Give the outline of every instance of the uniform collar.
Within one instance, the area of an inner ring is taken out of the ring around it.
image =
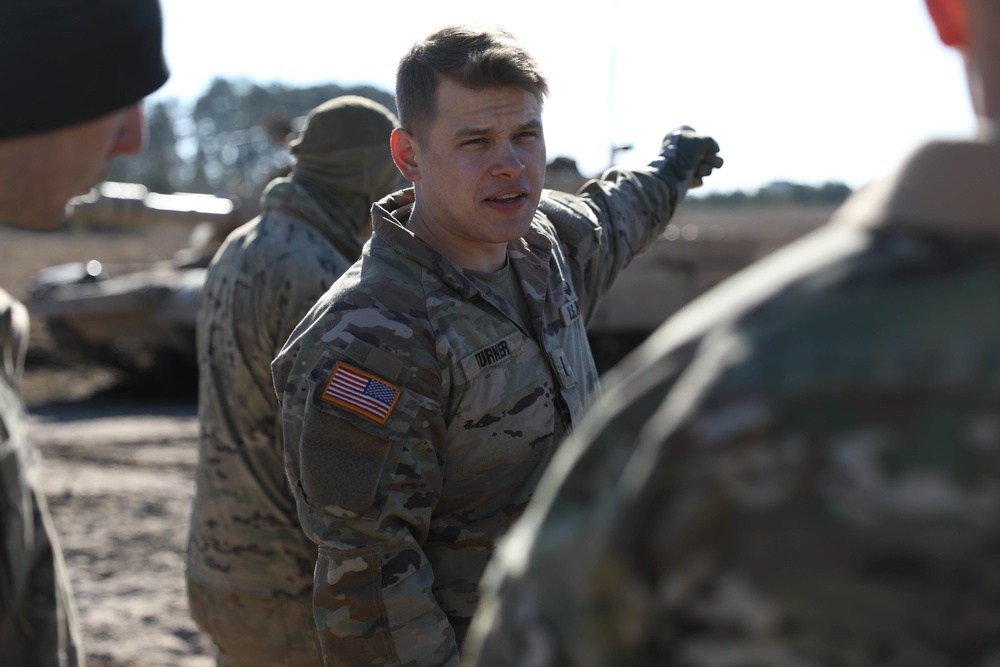
[[[1000,236],[1000,143],[993,134],[982,141],[939,141],[926,144],[915,152],[892,177],[865,187],[849,199],[833,217],[834,224],[955,236]]]
[[[400,254],[420,264],[438,276],[441,280],[466,298],[470,298],[480,293],[479,287],[461,268],[447,259],[405,227],[415,200],[413,188],[409,188],[389,195],[375,204],[372,209],[374,234]],[[508,243],[508,256],[515,267],[526,262],[534,267],[546,267],[550,245],[546,238],[536,230],[534,224],[524,237]],[[539,254],[544,255],[544,262],[539,258]],[[540,214],[536,212],[536,219]]]

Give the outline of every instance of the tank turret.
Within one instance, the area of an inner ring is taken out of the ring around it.
[[[44,322],[59,345],[143,378],[168,374],[172,377],[193,374],[195,322],[200,293],[208,263],[229,232],[245,221],[238,200],[194,193],[154,194],[141,185],[107,182],[71,202],[67,210],[69,220],[92,227],[139,228],[176,224],[190,230],[190,244],[169,259],[143,264],[117,264],[95,257],[42,269],[28,290],[26,304],[32,316]]]

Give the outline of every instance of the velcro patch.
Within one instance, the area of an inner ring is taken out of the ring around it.
[[[573,298],[572,300],[564,304],[560,308],[561,314],[564,325],[569,326],[580,317],[581,312],[580,307],[580,302],[578,298]]]
[[[524,343],[524,336],[519,332],[514,332],[464,358],[461,363],[466,379],[470,380],[475,377],[483,370],[494,366],[519,353]]]
[[[332,373],[325,389],[321,396],[322,400],[344,407],[356,413],[369,418],[381,424],[385,424],[396,405],[401,393],[400,388],[370,374],[339,361]]]
[[[566,389],[569,389],[576,386],[577,380],[572,368],[567,362],[567,354],[561,349],[559,349],[548,353],[553,366],[557,373],[561,386]]]

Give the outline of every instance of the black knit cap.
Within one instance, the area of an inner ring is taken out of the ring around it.
[[[137,102],[160,87],[169,77],[162,49],[162,21],[159,0],[0,0],[0,88],[4,102],[0,106],[0,139],[56,129],[91,120]]]

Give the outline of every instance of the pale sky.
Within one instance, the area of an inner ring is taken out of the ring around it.
[[[939,44],[922,0],[659,0],[655,2],[502,2],[373,0],[357,2],[324,0],[163,0],[167,59],[173,76],[151,99],[195,100],[216,76],[248,79],[256,83],[372,85],[392,93],[397,61],[414,41],[451,22],[486,21],[504,26],[527,46],[548,76],[550,87],[543,118],[549,159],[562,155],[576,159],[582,173],[593,176],[609,164],[611,146],[632,144],[633,150],[619,154],[619,164],[645,163],[656,154],[663,134],[682,123],[716,137],[727,164],[708,181],[704,191],[753,190],[776,179],[813,184],[836,180],[856,187],[890,172],[909,152],[928,138],[968,136],[975,126],[960,57]]]

